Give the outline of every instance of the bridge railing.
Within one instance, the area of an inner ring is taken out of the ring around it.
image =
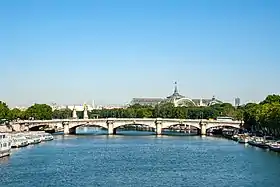
[[[62,122],[76,122],[74,121],[81,122],[86,121],[90,122],[91,121],[100,122],[105,120],[106,121],[156,121],[175,122],[185,122],[185,123],[189,122],[193,122],[200,123],[198,122],[213,123],[234,124],[243,124],[243,121],[235,121],[221,120],[217,120],[199,119],[179,119],[161,118],[101,118],[97,119],[62,119],[44,120],[21,120],[13,123],[44,123],[51,122],[49,123]]]

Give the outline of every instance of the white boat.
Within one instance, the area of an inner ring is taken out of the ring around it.
[[[54,138],[51,134],[47,133],[45,133],[45,141],[50,141],[54,139]]]
[[[270,144],[269,147],[269,148],[271,151],[280,152],[280,141],[276,141],[276,142]]]
[[[260,137],[253,137],[248,141],[248,145],[249,143],[250,145],[265,149],[267,149],[269,147],[268,143],[269,142],[264,139],[266,138]]]
[[[49,133],[44,133],[43,137],[44,135],[44,141],[50,141],[54,139],[52,135]]]
[[[249,139],[250,138],[244,135],[241,135],[239,136],[237,141],[239,142],[237,143],[244,143],[242,144],[247,143],[248,143]]]
[[[28,144],[29,144],[27,139],[24,135],[24,134],[19,133],[17,134],[12,135],[12,141],[11,146],[12,148],[16,148],[28,146]]]
[[[240,137],[236,134],[232,136],[232,140],[237,141],[238,141],[238,137]]]
[[[4,133],[0,133],[0,158],[3,157],[8,156],[10,155],[11,145],[11,138],[7,135],[9,134]]]
[[[37,135],[40,139],[42,141],[49,141],[54,139],[52,135],[48,133],[42,132],[40,133],[37,134]]]
[[[34,134],[29,134],[25,135],[25,136],[29,144],[37,144],[41,142],[41,141],[40,137]]]

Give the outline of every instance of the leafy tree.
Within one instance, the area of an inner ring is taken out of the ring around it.
[[[24,119],[25,115],[24,117],[24,112],[17,108],[15,108],[9,111],[9,115],[8,116],[10,117],[7,117],[11,120],[14,120],[19,118],[20,119]]]
[[[253,103],[249,103],[245,105],[244,110],[243,117],[244,123],[244,127],[247,129],[252,130],[252,129],[257,127],[258,122],[256,114],[257,111],[259,106],[258,105],[258,104]]]
[[[83,111],[76,111],[77,117],[80,119],[84,118],[83,117]]]
[[[53,111],[53,118],[56,119],[68,119],[72,117],[72,110],[68,108],[64,109],[57,110],[57,109]]]
[[[34,104],[25,111],[25,116],[28,118],[33,118],[39,120],[43,120],[52,119],[53,114],[52,109],[49,105],[43,104]]]
[[[4,102],[0,101],[0,120],[3,119],[7,119],[9,114],[9,110],[8,105]]]
[[[260,105],[265,104],[280,103],[280,95],[276,95],[274,93],[273,95],[269,95],[265,98],[266,99],[259,104],[262,104]]]
[[[173,117],[175,118],[182,119],[186,119],[187,115],[187,108],[185,107],[174,107],[173,110]]]

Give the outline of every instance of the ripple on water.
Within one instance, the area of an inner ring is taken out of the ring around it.
[[[268,186],[272,187],[278,185],[280,181],[280,156],[235,143],[231,141],[214,138],[163,136],[159,137],[153,136],[115,136],[111,138],[107,136],[67,136],[69,137],[58,136],[54,141],[45,143],[31,148],[15,150],[12,156],[3,163],[0,162],[0,177],[1,181],[0,186],[10,187],[25,186],[96,186],[201,186],[249,186],[259,187]]]

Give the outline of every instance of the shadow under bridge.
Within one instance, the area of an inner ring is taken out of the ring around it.
[[[155,127],[154,127],[150,125],[137,123],[132,123],[134,124],[126,124],[120,125],[114,128],[113,130],[113,134],[117,134],[121,135],[130,134],[136,135],[155,134]]]
[[[194,126],[190,124],[184,124],[176,123],[178,124],[173,124],[163,128],[162,131],[163,134],[179,134],[177,133],[184,134],[191,134],[195,135],[199,134],[200,130],[201,129],[196,126]]]
[[[98,124],[84,123],[85,124],[81,124],[71,127],[73,128],[69,128],[69,133],[72,134],[108,134],[108,131],[107,126]]]

